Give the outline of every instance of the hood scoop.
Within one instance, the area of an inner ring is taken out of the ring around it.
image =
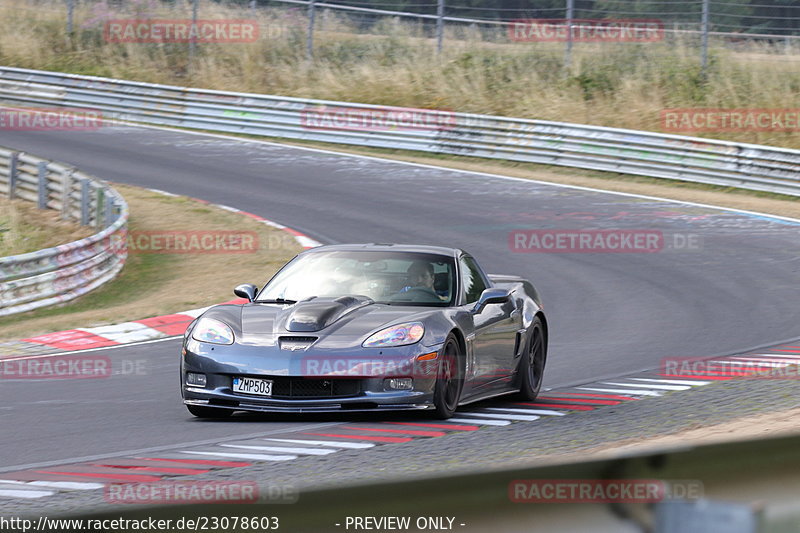
[[[286,330],[293,332],[312,332],[319,331],[332,324],[347,314],[366,305],[373,303],[373,299],[363,296],[343,296],[336,298],[316,298],[299,302],[293,306],[286,322]]]
[[[279,339],[279,345],[280,349],[293,351],[300,350],[304,350],[311,346],[317,339],[317,337],[284,336],[280,336]]]

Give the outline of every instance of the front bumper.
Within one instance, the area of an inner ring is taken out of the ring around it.
[[[203,394],[190,389],[184,389],[184,405],[197,405],[238,411],[304,413],[341,412],[346,411],[353,412],[405,410],[424,410],[433,408],[432,398],[422,403],[386,403],[385,398],[379,401],[369,398],[326,400],[297,400],[281,401],[258,398],[243,398],[237,395],[234,399],[225,399],[219,394]],[[393,398],[403,402],[407,402],[412,398]],[[204,395],[208,398],[200,398]]]
[[[220,346],[190,341],[184,345],[181,361],[181,390],[185,404],[206,406],[224,409],[262,412],[320,412],[431,409],[433,405],[433,395],[438,359],[418,361],[419,356],[439,352],[442,346],[424,346],[416,345],[380,350],[366,350],[364,354],[352,355],[354,350],[316,350],[312,353],[287,351],[254,346]],[[273,380],[273,396],[267,397],[233,391],[232,381],[235,376]],[[404,390],[391,389],[388,382],[392,378],[411,378],[411,388]],[[186,384],[186,377],[189,372],[206,375],[206,385],[202,387]]]

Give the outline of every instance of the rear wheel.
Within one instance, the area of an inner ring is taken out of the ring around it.
[[[454,335],[450,333],[446,340],[440,358],[437,376],[434,391],[434,403],[436,411],[436,418],[445,419],[452,417],[458,406],[464,381],[461,361],[459,344]]]
[[[521,359],[519,368],[520,384],[520,391],[517,397],[522,400],[535,400],[539,393],[541,388],[545,363],[546,351],[546,342],[540,318],[536,317],[530,328],[531,332],[527,348],[525,353]]]
[[[192,405],[186,405],[189,412],[196,417],[201,418],[226,418],[232,415],[233,410],[202,406]]]

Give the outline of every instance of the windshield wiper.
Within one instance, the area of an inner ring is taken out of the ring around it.
[[[266,303],[287,304],[293,304],[297,302],[294,300],[281,298],[277,298],[275,299],[256,300],[254,303]]]

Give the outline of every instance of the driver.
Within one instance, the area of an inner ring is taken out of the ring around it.
[[[407,277],[409,285],[402,288],[399,292],[403,293],[413,289],[429,290],[432,295],[436,295],[439,299],[445,300],[447,299],[438,294],[434,287],[434,268],[432,263],[426,261],[418,260],[411,264],[407,271]]]

